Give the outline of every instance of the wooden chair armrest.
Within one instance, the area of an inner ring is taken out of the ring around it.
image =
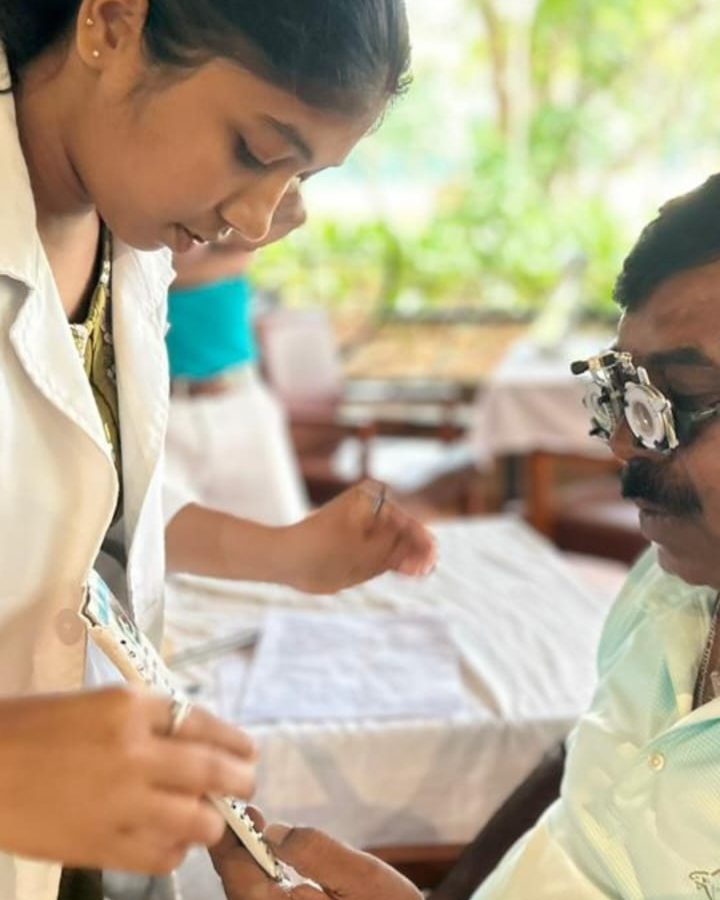
[[[528,456],[526,463],[527,500],[527,512],[526,517],[531,525],[539,532],[552,538],[554,531],[554,511],[553,498],[557,489],[557,471],[560,466],[586,470],[592,474],[617,473],[621,467],[618,461],[612,457],[607,458],[584,455],[577,453],[564,453],[545,451],[535,451]]]

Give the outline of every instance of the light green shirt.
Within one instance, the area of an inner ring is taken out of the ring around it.
[[[632,571],[606,622],[598,654],[598,685],[591,707],[572,733],[561,797],[510,851],[493,874],[474,895],[474,900],[597,900],[604,898],[641,900],[720,900],[720,698],[692,711],[693,689],[708,635],[716,592],[707,588],[694,588],[661,570],[651,549]]]

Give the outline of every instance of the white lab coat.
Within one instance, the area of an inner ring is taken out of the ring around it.
[[[93,565],[115,509],[118,492],[117,478],[95,403],[36,229],[34,201],[18,137],[12,93],[0,94],[0,695],[72,690],[82,686],[85,674],[86,636],[77,616],[84,582]],[[127,554],[127,602],[144,632],[157,641],[162,629],[164,558],[164,525],[162,507],[162,455],[168,408],[168,374],[164,342],[167,289],[173,275],[168,253],[142,254],[116,242],[113,273],[113,323],[118,377],[123,469],[123,536]],[[0,900],[56,900],[60,867],[0,855]],[[10,86],[9,72],[0,45],[0,91]],[[47,766],[53,766],[52,747],[48,747]]]

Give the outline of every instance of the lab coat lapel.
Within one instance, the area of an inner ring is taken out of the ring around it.
[[[124,481],[124,506],[126,545],[131,549],[141,513],[144,499],[162,456],[167,421],[169,398],[169,381],[167,359],[164,340],[168,289],[174,273],[164,254],[140,254],[118,241],[114,260],[112,289],[113,301],[113,326],[118,384]]]

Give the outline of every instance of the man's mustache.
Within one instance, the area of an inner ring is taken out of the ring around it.
[[[675,517],[692,517],[700,515],[703,509],[701,498],[691,485],[672,483],[669,479],[665,468],[645,459],[635,458],[628,463],[621,474],[622,495],[625,499],[644,500],[659,508],[664,512]]]

